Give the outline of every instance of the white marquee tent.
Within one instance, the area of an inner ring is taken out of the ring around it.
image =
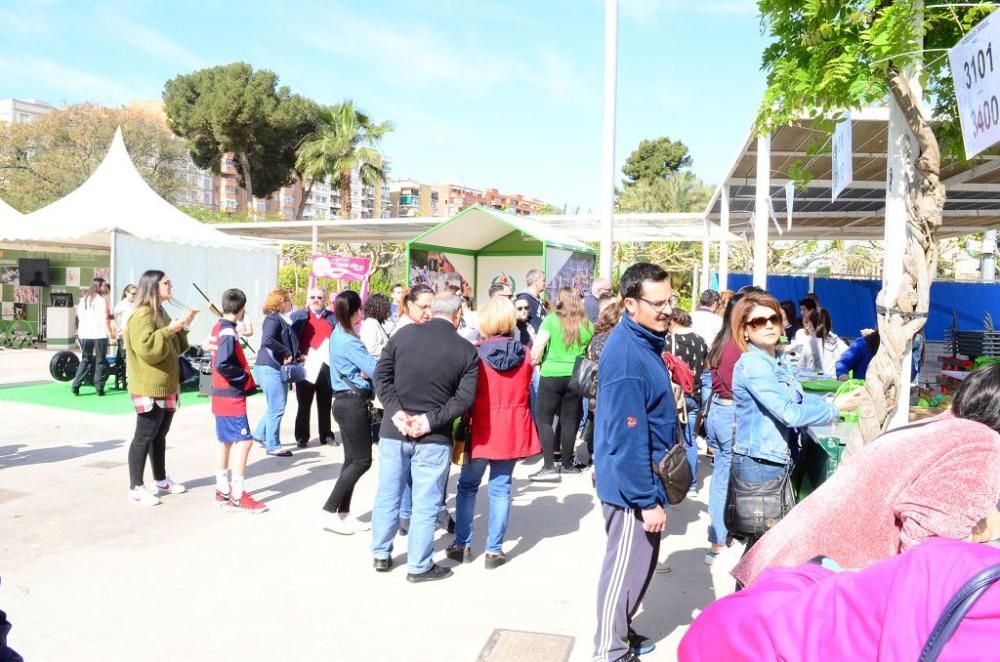
[[[135,283],[143,272],[149,269],[163,269],[174,284],[174,295],[179,302],[202,309],[192,330],[192,340],[201,340],[215,322],[191,283],[196,283],[217,303],[226,288],[238,287],[246,291],[250,316],[256,320],[268,292],[277,285],[278,254],[274,249],[227,235],[184,214],[152,190],[135,168],[118,129],[103,162],[85,183],[65,197],[28,215],[5,218],[6,209],[0,208],[0,243],[16,248],[53,250],[64,249],[110,251],[112,293],[119,292],[126,283]]]

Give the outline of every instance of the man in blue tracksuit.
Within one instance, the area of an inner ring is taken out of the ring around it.
[[[652,650],[629,626],[652,576],[657,560],[661,535],[666,529],[666,495],[659,478],[652,473],[652,464],[659,461],[677,440],[677,418],[670,377],[661,355],[671,312],[672,289],[668,274],[661,268],[648,262],[632,265],[622,276],[620,286],[627,313],[609,337],[599,360],[595,440],[596,488],[601,501],[608,540],[598,591],[594,662],[627,662],[638,660],[638,653]]]

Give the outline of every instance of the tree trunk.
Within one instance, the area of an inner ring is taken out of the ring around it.
[[[303,215],[308,198],[314,183],[315,182],[311,178],[307,187],[303,184],[301,187],[301,194],[295,217],[296,220],[301,220]],[[305,181],[301,174],[296,172],[296,177],[301,185]]]
[[[936,232],[941,223],[946,190],[940,179],[940,150],[932,128],[920,110],[919,100],[913,93],[906,75],[896,71],[889,80],[890,90],[917,141],[919,152],[915,162],[914,176],[908,187],[908,233],[904,257],[904,275],[898,296],[893,302],[884,288],[876,299],[880,346],[868,369],[860,412],[861,446],[869,443],[886,429],[895,411],[900,395],[909,393],[909,384],[900,384],[900,373],[907,345],[925,324],[929,303],[930,286],[936,273],[938,250],[936,242]],[[857,443],[849,451],[857,450]]]
[[[349,220],[351,217],[352,208],[351,199],[351,176],[349,172],[347,173],[341,173],[339,178],[341,197],[341,203],[342,207],[341,212],[343,217]]]
[[[257,216],[253,196],[252,176],[251,178],[249,159],[245,152],[240,152],[238,156],[241,166],[242,173],[244,181],[244,186],[247,196],[247,202],[250,212],[250,217],[256,219]]]

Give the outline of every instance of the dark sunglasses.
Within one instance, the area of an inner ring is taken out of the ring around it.
[[[765,326],[769,322],[776,327],[781,327],[782,319],[779,314],[775,314],[768,317],[757,317],[750,319],[746,322],[746,326],[750,327],[753,330],[758,330]]]
[[[518,311],[526,311],[530,310],[530,306],[517,306],[514,308]]]

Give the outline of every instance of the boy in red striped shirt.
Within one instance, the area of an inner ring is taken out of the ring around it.
[[[223,317],[216,323],[205,346],[211,353],[212,377],[211,399],[218,441],[216,480],[216,502],[229,508],[251,513],[266,512],[267,506],[253,499],[244,489],[244,479],[248,455],[253,443],[247,416],[246,395],[256,388],[249,366],[238,340],[236,325],[245,315],[246,296],[243,291],[234,288],[226,291],[222,297]],[[230,481],[231,449],[236,446],[235,464]]]

